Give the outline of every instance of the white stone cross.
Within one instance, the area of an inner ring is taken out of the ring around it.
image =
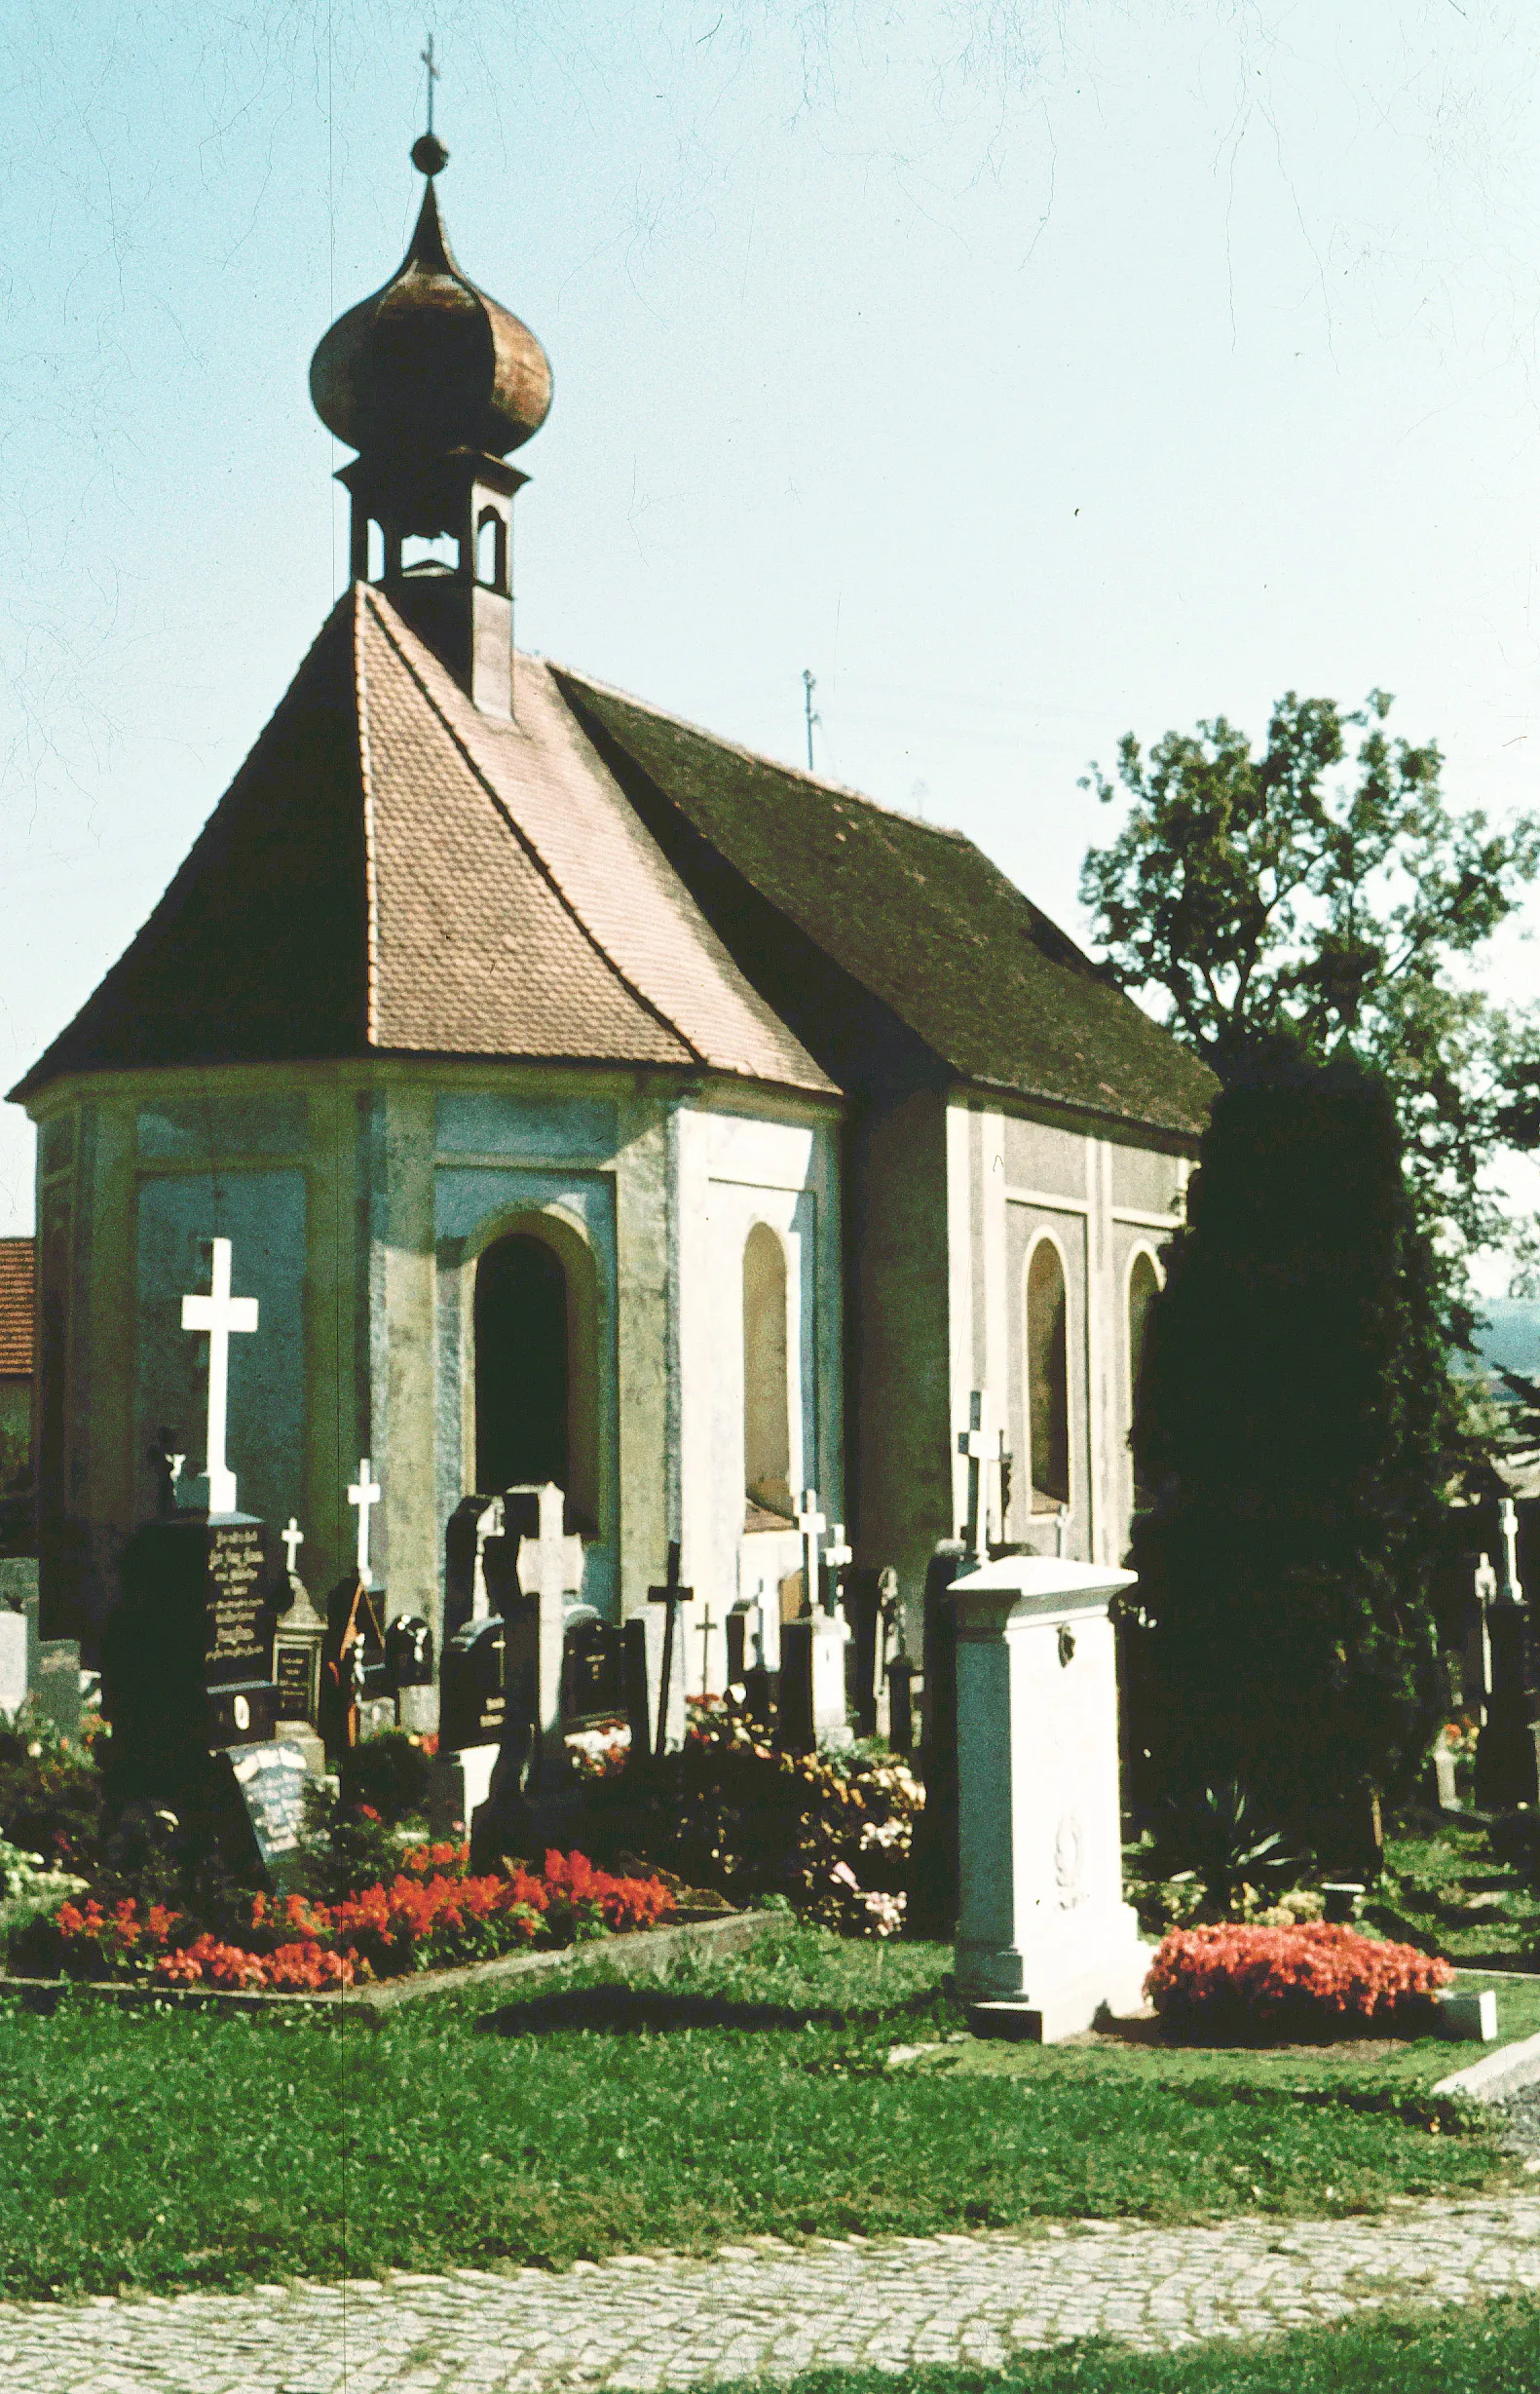
[[[539,1486],[537,1538],[521,1537],[514,1559],[520,1595],[536,1604],[537,1749],[531,1775],[535,1787],[559,1784],[564,1773],[565,1750],[561,1704],[561,1682],[565,1638],[566,1600],[582,1592],[583,1548],[581,1537],[564,1531],[565,1501],[562,1490],[551,1482]]]
[[[371,1477],[371,1460],[364,1456],[359,1463],[357,1484],[349,1487],[347,1494],[350,1504],[357,1507],[358,1515],[357,1553],[357,1567],[358,1579],[364,1588],[372,1587],[373,1581],[369,1559],[369,1517],[372,1506],[381,1499],[381,1485]]]
[[[285,1546],[288,1575],[294,1576],[297,1566],[297,1547],[305,1541],[305,1534],[299,1529],[296,1518],[291,1514],[288,1524],[281,1535],[281,1542]]]
[[[836,1611],[839,1607],[838,1573],[853,1560],[853,1550],[845,1540],[845,1530],[843,1522],[837,1522],[834,1526],[833,1539],[824,1548],[823,1563],[830,1576],[830,1611]]]
[[[987,1390],[974,1390],[969,1397],[969,1428],[958,1433],[958,1451],[968,1463],[968,1490],[965,1542],[969,1552],[983,1555],[988,1547],[991,1505],[988,1472],[998,1472],[1004,1454],[1004,1430],[994,1422],[994,1410]]]
[[[804,1549],[805,1601],[809,1613],[819,1602],[819,1540],[827,1526],[826,1518],[817,1508],[816,1490],[806,1489],[802,1499],[802,1508],[795,1516],[796,1526],[801,1536]]]
[[[1518,1530],[1517,1506],[1511,1498],[1503,1498],[1499,1505],[1499,1532],[1502,1542],[1502,1560],[1499,1567],[1500,1591],[1505,1600],[1512,1603],[1522,1603],[1523,1591],[1519,1576],[1517,1547]]]
[[[226,1460],[228,1394],[229,1340],[233,1333],[254,1333],[258,1326],[258,1300],[231,1296],[232,1247],[230,1239],[216,1236],[211,1240],[210,1292],[182,1295],[182,1330],[207,1333],[209,1338],[207,1460],[209,1514],[233,1514],[237,1509],[237,1480]]]

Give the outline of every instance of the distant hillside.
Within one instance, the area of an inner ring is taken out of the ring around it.
[[[1492,1371],[1507,1369],[1525,1378],[1540,1379],[1540,1300],[1494,1299],[1486,1302],[1475,1335],[1479,1360]]]

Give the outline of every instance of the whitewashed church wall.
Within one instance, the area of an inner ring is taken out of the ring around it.
[[[684,1577],[697,1592],[687,1636],[687,1685],[694,1692],[709,1678],[714,1692],[725,1684],[725,1616],[740,1594],[752,1599],[763,1577],[771,1609],[777,1583],[801,1563],[794,1533],[745,1535],[743,1262],[746,1239],[756,1223],[768,1223],[782,1242],[787,1268],[787,1349],[791,1480],[794,1491],[812,1486],[830,1523],[844,1516],[841,1272],[838,1152],[832,1124],[682,1108],[678,1118],[678,1262],[679,1515]],[[716,1628],[707,1642],[703,1623],[707,1604]]]

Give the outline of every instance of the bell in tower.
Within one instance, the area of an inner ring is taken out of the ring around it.
[[[317,348],[310,370],[313,401],[323,424],[359,453],[339,475],[352,500],[351,577],[376,583],[483,711],[507,719],[511,713],[511,505],[527,477],[506,460],[543,425],[551,403],[551,374],[543,347],[526,325],[468,281],[452,256],[439,216],[434,186],[448,154],[431,130],[413,145],[412,160],[428,183],[407,255],[388,285],[337,320]]]

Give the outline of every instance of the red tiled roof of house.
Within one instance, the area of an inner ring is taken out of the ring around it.
[[[31,1236],[0,1237],[0,1378],[30,1378],[34,1365],[35,1241]]]

